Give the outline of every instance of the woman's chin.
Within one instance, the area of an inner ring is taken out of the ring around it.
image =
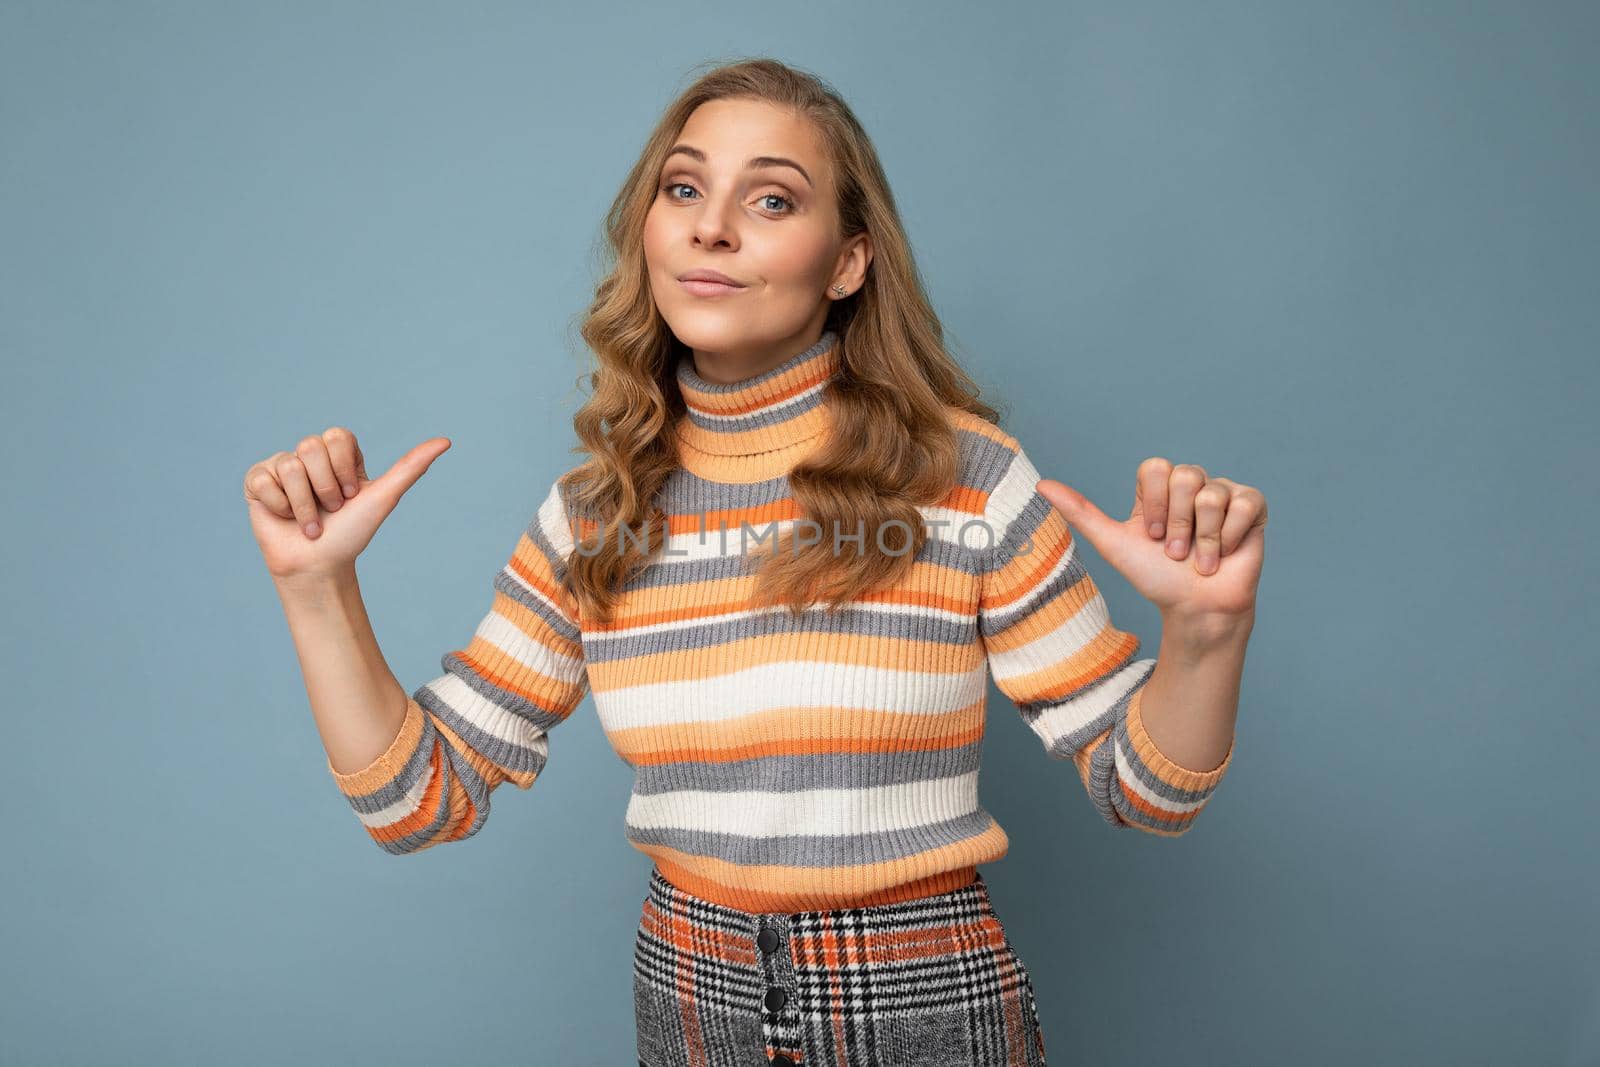
[[[716,351],[743,347],[750,342],[751,324],[749,314],[728,309],[705,307],[675,308],[672,314],[663,316],[676,337],[687,347],[705,351]]]

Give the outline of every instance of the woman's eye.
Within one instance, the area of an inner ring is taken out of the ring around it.
[[[765,194],[758,200],[763,201],[775,200],[781,202],[786,206],[780,209],[768,208],[762,209],[778,213],[792,213],[796,204],[788,197],[781,194]],[[672,190],[680,188],[693,189],[688,183],[673,182],[665,185],[662,188],[669,198],[682,200],[691,199],[675,195]]]

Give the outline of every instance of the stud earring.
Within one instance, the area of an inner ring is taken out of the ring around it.
[[[841,286],[835,285],[833,289],[835,293],[842,297],[846,294],[845,288]]]

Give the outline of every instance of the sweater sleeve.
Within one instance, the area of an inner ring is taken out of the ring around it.
[[[440,660],[444,673],[414,690],[396,741],[368,766],[344,775],[327,763],[335,782],[375,842],[387,852],[401,855],[474,835],[488,818],[492,790],[508,780],[524,791],[532,786],[547,762],[549,730],[566,720],[589,689],[574,601],[559,586],[573,538],[558,482],[519,538],[509,559],[494,577],[492,601],[465,648],[447,652]]]
[[[1206,770],[1183,767],[1158,750],[1146,732],[1140,712],[1141,696],[1157,661],[1139,657],[1140,639],[1113,626],[1104,598],[1079,558],[1075,539],[1065,519],[1035,487],[1041,475],[1012,438],[1012,456],[985,504],[985,520],[993,537],[983,571],[978,625],[993,679],[1054,759],[1071,759],[1092,802],[1105,820],[1118,829],[1131,827],[1166,837],[1186,833],[1231,764],[1233,745],[1219,766]]]

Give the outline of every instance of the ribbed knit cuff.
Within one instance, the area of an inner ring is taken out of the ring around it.
[[[1206,792],[1212,790],[1225,775],[1230,765],[1237,737],[1230,738],[1230,746],[1221,764],[1209,771],[1197,771],[1178,764],[1158,749],[1146,731],[1142,716],[1142,699],[1146,687],[1141,686],[1131,695],[1127,712],[1127,729],[1129,738],[1135,751],[1145,766],[1167,783],[1181,789]]]
[[[386,750],[365,767],[344,775],[334,769],[330,761],[325,761],[329,771],[341,791],[351,797],[371,794],[394,780],[410,761],[421,741],[424,722],[424,711],[414,698],[408,698],[406,713],[398,735]]]

